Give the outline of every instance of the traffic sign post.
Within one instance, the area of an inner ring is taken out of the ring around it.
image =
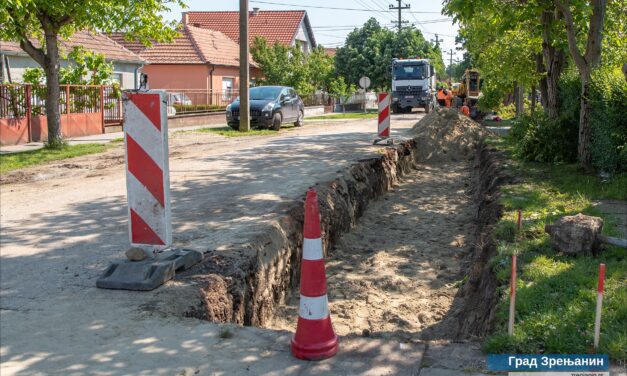
[[[371,82],[370,78],[366,76],[362,76],[359,81],[359,84],[362,89],[364,89],[364,104],[363,109],[365,114],[367,111],[366,104],[367,106],[366,91],[370,86]]]

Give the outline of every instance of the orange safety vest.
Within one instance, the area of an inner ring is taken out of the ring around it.
[[[468,106],[466,105],[464,105],[461,107],[461,111],[464,115],[469,116],[470,116],[470,110]]]
[[[446,95],[445,101],[446,103],[446,107],[451,107],[453,98],[452,91],[451,93],[450,89]]]
[[[441,89],[442,90],[438,90],[437,95],[437,99],[440,100],[444,100],[446,99],[446,95],[445,95],[443,90]]]

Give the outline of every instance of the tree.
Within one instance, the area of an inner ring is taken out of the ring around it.
[[[322,47],[315,48],[308,56],[299,48],[295,46],[288,47],[277,42],[270,46],[264,37],[256,37],[251,47],[251,55],[262,71],[264,76],[259,82],[269,85],[281,85],[294,87],[302,95],[311,95],[317,90],[327,91],[334,69],[333,60]]]
[[[106,0],[92,1],[70,0],[0,0],[0,39],[18,41],[21,48],[43,68],[46,78],[46,110],[48,129],[48,147],[59,148],[63,146],[60,124],[60,110],[59,106],[60,90],[60,61],[59,38],[69,38],[77,31],[85,29],[102,32],[125,31],[128,38],[135,39],[149,46],[152,41],[169,42],[176,34],[176,22],[166,23],[160,13],[170,10],[166,5],[171,2],[184,6],[181,0]]]
[[[319,46],[310,53],[307,59],[307,63],[309,79],[316,89],[326,92],[330,92],[330,85],[334,77],[335,70],[334,59],[333,57],[328,55],[324,47]]]
[[[403,27],[399,33],[382,27],[375,18],[371,18],[363,26],[352,31],[347,37],[345,45],[337,50],[335,61],[337,73],[345,78],[346,82],[357,83],[362,76],[368,76],[371,80],[373,90],[387,90],[391,84],[391,62],[393,58],[429,58],[434,65],[438,74],[444,74],[444,66],[441,51],[426,41],[421,32],[413,27]]]
[[[60,84],[86,85],[99,85],[112,84],[111,77],[114,68],[113,63],[106,60],[104,55],[85,50],[83,46],[77,46],[66,56],[72,63],[59,69],[59,80]],[[45,71],[40,67],[35,68],[27,68],[23,75],[23,82],[33,84],[41,84],[45,82]]]
[[[607,0],[594,0],[573,4],[579,8],[579,14],[590,14],[584,53],[579,50],[578,39],[580,28],[576,23],[575,18],[571,9],[571,0],[555,0],[556,4],[564,18],[570,54],[580,74],[582,86],[581,91],[578,151],[578,159],[581,167],[587,170],[591,169],[592,162],[591,143],[592,131],[590,123],[591,112],[590,99],[590,90],[591,76],[594,69],[600,64],[604,22]]]
[[[558,101],[557,83],[565,63],[565,46],[562,42],[565,33],[559,27],[558,13],[551,1],[541,0],[519,1],[481,0],[470,2],[463,0],[446,0],[444,11],[461,24],[460,35],[466,48],[486,79],[490,81],[493,87],[500,86],[503,93],[512,91],[517,84],[533,88],[539,81],[543,107],[552,118],[557,117]]]
[[[331,96],[339,100],[342,106],[342,109],[345,113],[345,103],[356,91],[355,85],[351,84],[347,84],[344,78],[341,76],[331,81],[330,86],[330,92]]]

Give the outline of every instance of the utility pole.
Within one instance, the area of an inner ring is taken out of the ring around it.
[[[400,33],[402,29],[402,24],[408,22],[406,21],[404,22],[402,19],[402,10],[405,9],[410,9],[410,4],[408,4],[402,5],[402,0],[397,0],[398,4],[396,7],[391,4],[389,5],[389,9],[392,10],[398,10],[398,31],[400,35]]]
[[[435,43],[435,47],[438,48],[439,48],[440,42],[441,42],[445,41],[443,39],[439,39],[438,36],[440,35],[436,34],[433,34],[435,35],[435,39],[430,39],[432,40],[430,41]]]
[[[451,48],[449,53],[450,55],[450,62],[449,66],[452,66],[453,62],[453,51]]]
[[[249,54],[248,31],[248,22],[249,18],[248,5],[248,0],[240,0],[240,13],[239,26],[240,36],[239,40],[240,48],[240,80],[239,85],[240,107],[239,112],[240,118],[239,131],[244,132],[250,131],[250,122],[249,115],[250,111],[249,98]]]

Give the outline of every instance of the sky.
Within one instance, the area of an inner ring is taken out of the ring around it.
[[[316,42],[327,47],[337,47],[342,45],[347,34],[355,28],[364,24],[369,18],[374,17],[384,26],[389,27],[396,25],[398,15],[396,10],[390,12],[389,4],[398,5],[397,0],[319,0],[315,1],[301,0],[264,0],[257,1],[249,0],[251,9],[256,6],[262,10],[306,10],[312,26]],[[448,52],[453,48],[453,59],[462,59],[462,51],[455,51],[455,36],[459,28],[440,13],[442,7],[441,0],[406,0],[402,2],[411,8],[402,11],[403,19],[413,24],[422,31],[426,39],[435,40],[435,33],[439,34],[437,38],[443,40],[440,44],[443,52],[445,63],[449,64],[450,56]],[[164,16],[169,20],[180,20],[182,11],[196,11],[239,10],[239,0],[204,1],[200,0],[184,0],[187,5],[187,9],[182,9],[171,5],[171,11]],[[348,8],[353,10],[335,9],[321,9],[324,8]],[[447,20],[442,22],[433,21]]]

